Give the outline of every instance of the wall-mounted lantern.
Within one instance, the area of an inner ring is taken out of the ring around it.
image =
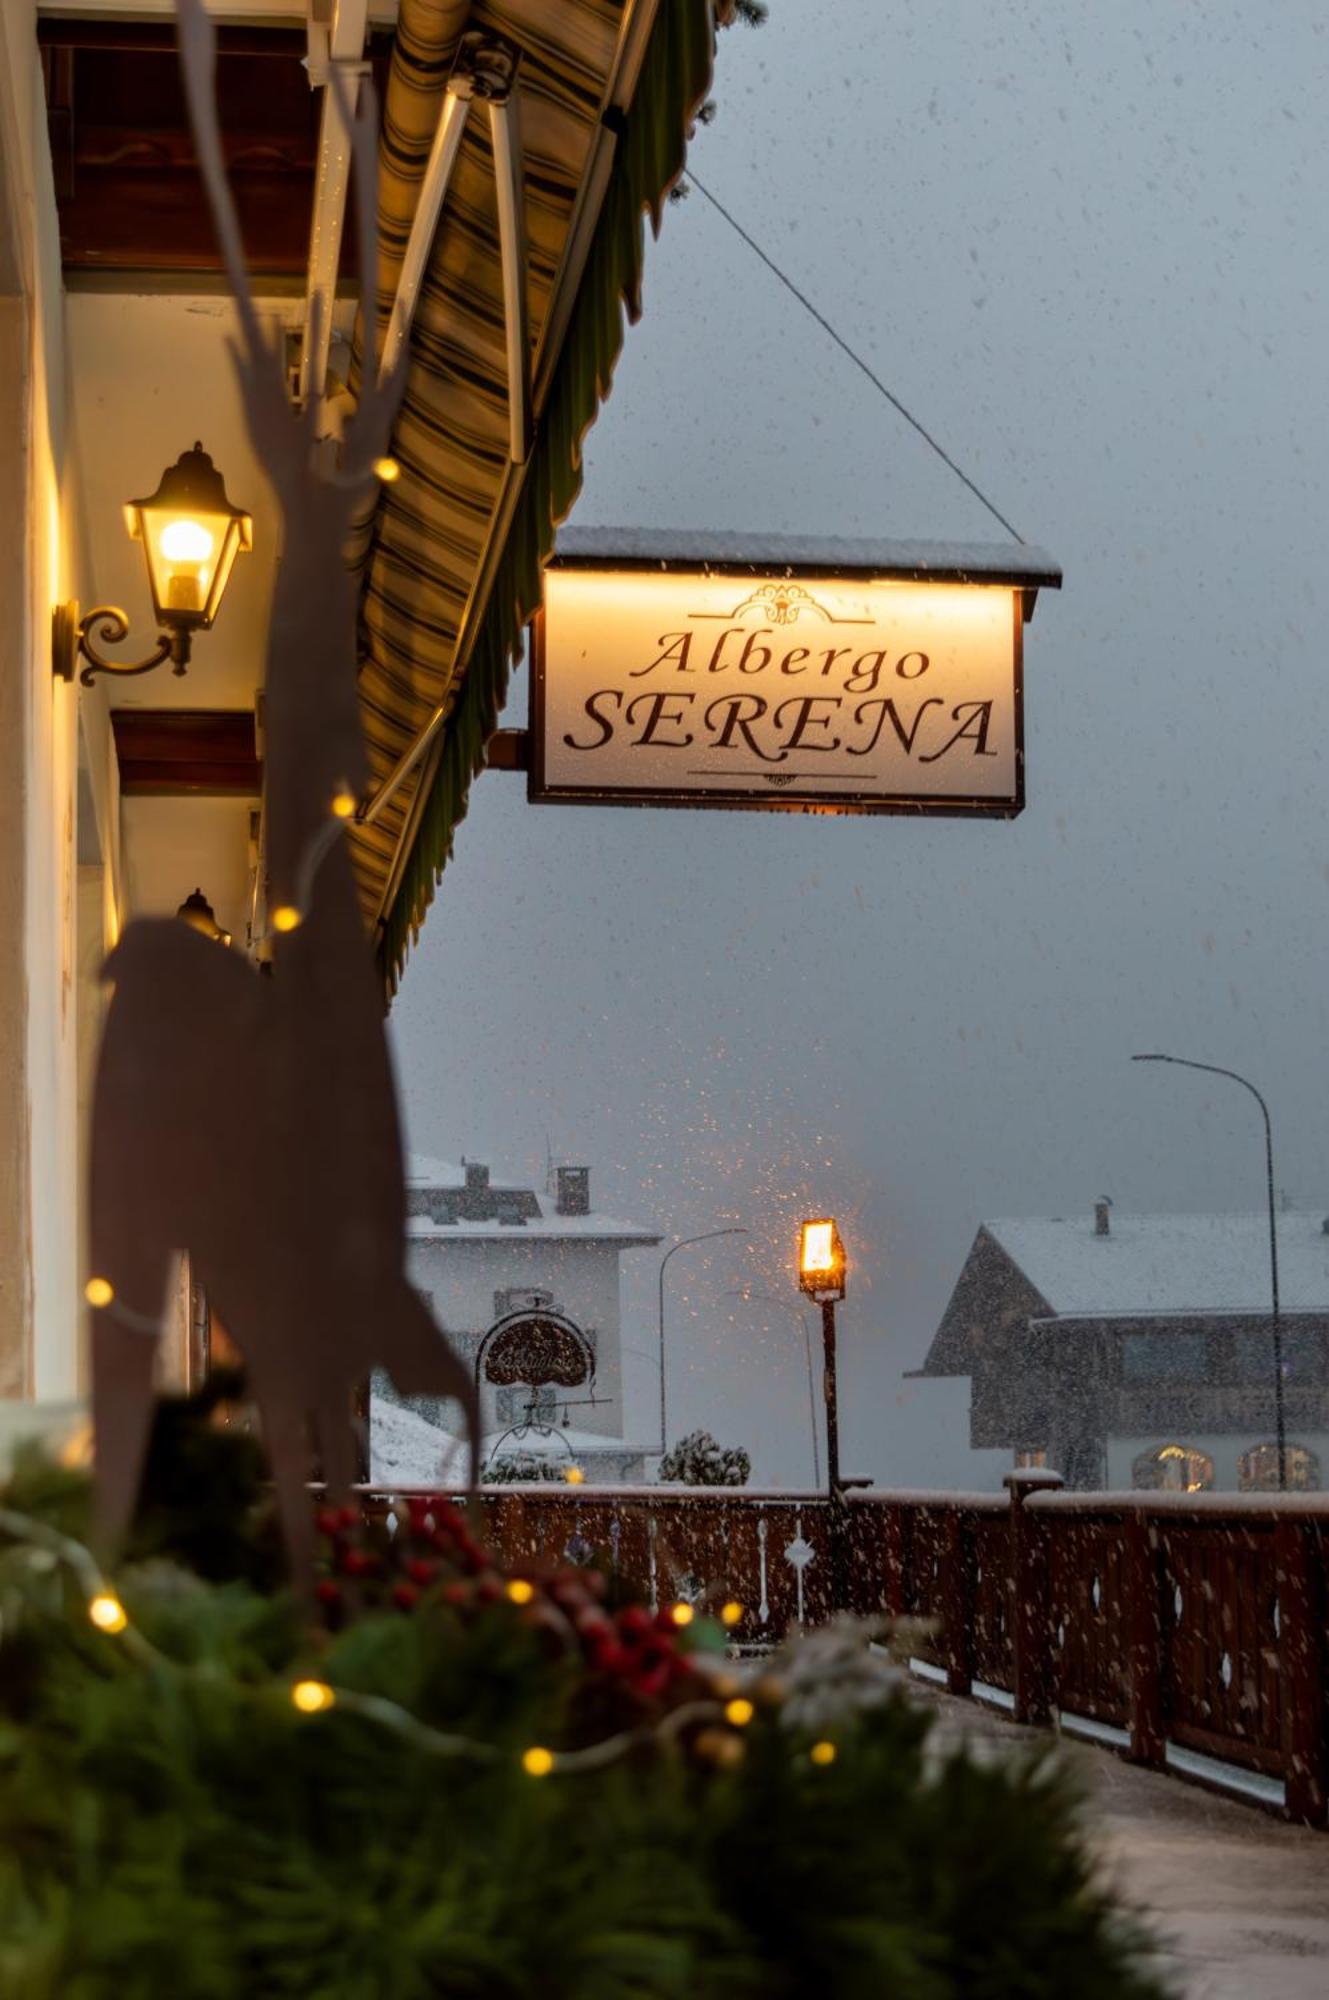
[[[176,916],[211,941],[227,946],[232,943],[232,934],[217,922],[214,910],[200,888],[196,888],[177,909]]]
[[[252,549],[252,516],[230,504],[222,477],[198,442],[164,473],[155,494],[126,504],[124,512],[129,535],[143,544],[159,635],[157,648],[148,658],[132,663],[109,658],[94,649],[92,634],[106,643],[120,643],[128,634],[128,618],[117,606],[97,606],[82,616],[75,600],[56,607],[53,623],[53,664],[56,675],[72,681],[80,654],[87,663],[79,678],[90,686],[98,672],[129,675],[146,673],[170,659],[177,676],[186,672],[194,632],[212,627],[238,553]]]

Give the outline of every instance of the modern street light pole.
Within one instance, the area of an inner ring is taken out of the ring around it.
[[[1131,1060],[1142,1062],[1163,1062],[1226,1078],[1239,1084],[1254,1097],[1260,1108],[1264,1120],[1272,1303],[1271,1322],[1274,1370],[1275,1414],[1279,1491],[1285,1491],[1287,1482],[1287,1458],[1282,1337],[1279,1286],[1275,1188],[1270,1114],[1264,1098],[1256,1086],[1243,1076],[1226,1068],[1165,1054],[1135,1054]]]
[[[660,1409],[660,1450],[662,1456],[668,1451],[666,1418],[665,1302],[665,1272],[670,1259],[680,1251],[698,1243],[736,1234],[748,1235],[749,1231],[745,1226],[729,1226],[680,1240],[667,1251],[661,1261],[658,1274],[658,1330]]]
[[[743,1287],[725,1295],[769,1305],[784,1313],[800,1327],[804,1343],[807,1369],[810,1421],[814,1476],[814,1486],[819,1489],[821,1483],[819,1429],[810,1331],[805,1313],[773,1295]]]

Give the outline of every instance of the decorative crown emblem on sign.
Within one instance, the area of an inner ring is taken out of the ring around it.
[[[732,615],[737,617],[754,608],[777,625],[787,625],[796,622],[803,611],[811,611],[830,622],[840,622],[802,586],[792,582],[766,584],[740,603]]]

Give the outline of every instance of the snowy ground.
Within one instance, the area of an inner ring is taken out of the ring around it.
[[[1329,1835],[1292,1827],[1255,1807],[1232,1802],[1162,1773],[1144,1770],[1104,1750],[1067,1742],[1066,1752],[1086,1776],[1091,1791],[1093,1837],[1110,1878],[1126,1901],[1146,1914],[1164,1949],[1164,1966],[1185,2000],[1322,2000],[1329,1991]],[[981,1707],[928,1690],[919,1690],[939,1707],[946,1735],[973,1734],[993,1744],[1028,1739],[1029,1732]]]
[[[466,1452],[460,1440],[415,1411],[377,1395],[371,1399],[370,1447],[372,1480],[383,1487],[395,1484],[433,1486],[464,1485],[466,1477]],[[495,1433],[482,1440],[482,1460],[497,1446],[502,1455],[552,1458],[557,1465],[576,1464],[584,1467],[588,1481],[623,1479],[625,1462],[640,1462],[640,1449],[591,1432],[559,1428],[547,1434],[530,1430],[524,1438]]]

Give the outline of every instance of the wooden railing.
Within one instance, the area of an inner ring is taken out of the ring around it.
[[[675,1598],[743,1607],[734,1636],[748,1646],[766,1645],[839,1609],[928,1620],[932,1635],[920,1643],[960,1695],[981,1683],[1010,1692],[1017,1720],[1040,1723],[1060,1711],[1126,1730],[1133,1758],[1161,1766],[1170,1743],[1283,1780],[1289,1816],[1323,1827],[1329,1795],[1329,1497],[1063,1493],[1054,1474],[1010,1474],[1008,1496],[864,1491],[833,1504],[824,1496],[722,1489],[510,1487],[483,1491],[480,1500],[489,1545],[505,1567],[602,1559],[635,1581],[655,1603]],[[368,1506],[387,1514],[393,1498],[375,1495]]]

